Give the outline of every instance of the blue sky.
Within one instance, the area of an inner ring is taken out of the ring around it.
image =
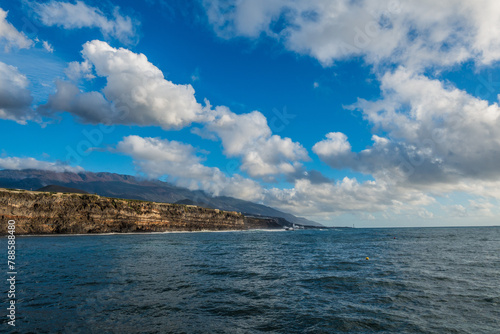
[[[498,106],[500,43],[500,5],[488,0],[476,2],[450,0],[437,4],[395,0],[379,1],[225,1],[47,1],[14,1],[0,4],[0,168],[35,168],[76,171],[106,171],[155,178],[218,195],[226,195],[259,202],[331,225],[387,226],[498,225],[500,186],[500,110]]]

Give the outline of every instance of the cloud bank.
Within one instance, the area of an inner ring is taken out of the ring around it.
[[[263,33],[283,43],[290,50],[317,58],[325,67],[337,61],[357,57],[362,57],[371,64],[380,64],[384,62],[402,64],[409,68],[419,69],[431,66],[447,66],[473,59],[477,64],[488,65],[500,58],[500,42],[497,37],[500,30],[500,4],[494,1],[484,0],[473,1],[463,0],[430,1],[412,0],[355,1],[347,0],[319,0],[315,1],[301,0],[293,1],[279,0],[259,1],[247,0],[235,1],[212,0],[204,2],[209,22],[220,37],[228,38],[242,36],[256,39]]]
[[[377,131],[385,134],[384,137],[373,135],[374,145],[358,153],[353,153],[346,136],[340,133],[329,133],[326,139],[316,144],[312,149],[320,158],[334,168],[349,168],[379,177],[386,175],[403,175],[405,180],[423,188],[426,184],[441,183],[456,183],[464,179],[488,181],[500,179],[500,108],[498,103],[490,104],[454,87],[447,87],[440,81],[414,74],[402,67],[393,72],[385,74],[381,80],[382,98],[375,101],[360,100],[348,108],[360,110]]]
[[[32,169],[36,169],[53,171],[58,172],[76,172],[74,173],[82,172],[84,169],[79,166],[75,167],[66,165],[60,162],[55,162],[41,161],[30,157],[26,158],[14,157],[8,157],[4,158],[0,158],[0,169],[11,169],[15,170]]]

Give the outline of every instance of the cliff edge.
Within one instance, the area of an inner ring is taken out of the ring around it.
[[[191,205],[184,205],[152,202],[102,197],[97,195],[36,192],[23,190],[16,190],[0,189],[0,234],[6,234],[8,220],[16,220],[16,234],[68,234],[146,232],[224,230],[243,230],[259,228],[283,228],[275,219],[250,219],[238,212],[209,209]]]

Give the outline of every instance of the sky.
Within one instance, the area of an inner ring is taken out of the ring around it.
[[[381,227],[416,226],[470,226],[499,225],[500,173],[500,3],[494,0],[378,0],[267,0],[27,1],[1,1],[0,11],[0,169],[36,168],[59,171],[111,172],[161,180],[192,189],[261,203],[332,226]]]

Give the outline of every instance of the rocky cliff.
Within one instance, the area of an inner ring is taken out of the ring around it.
[[[75,188],[89,193],[107,197],[131,199],[164,203],[171,203],[188,201],[202,207],[246,213],[253,216],[280,217],[291,223],[308,226],[324,226],[315,222],[283,212],[264,205],[225,196],[212,196],[199,190],[193,191],[158,180],[147,180],[132,176],[101,172],[101,173],[84,172],[78,173],[27,169],[25,170],[0,170],[0,188],[12,188],[30,190],[35,190],[46,186]],[[51,191],[70,192],[59,188]]]
[[[76,234],[80,233],[143,232],[222,230],[242,230],[256,228],[282,228],[276,220],[248,218],[237,212],[203,208],[195,206],[120,199],[103,197],[97,195],[33,192],[33,191],[0,189],[0,222],[1,234],[6,234],[8,220],[16,220],[16,234],[46,234],[59,233]]]

